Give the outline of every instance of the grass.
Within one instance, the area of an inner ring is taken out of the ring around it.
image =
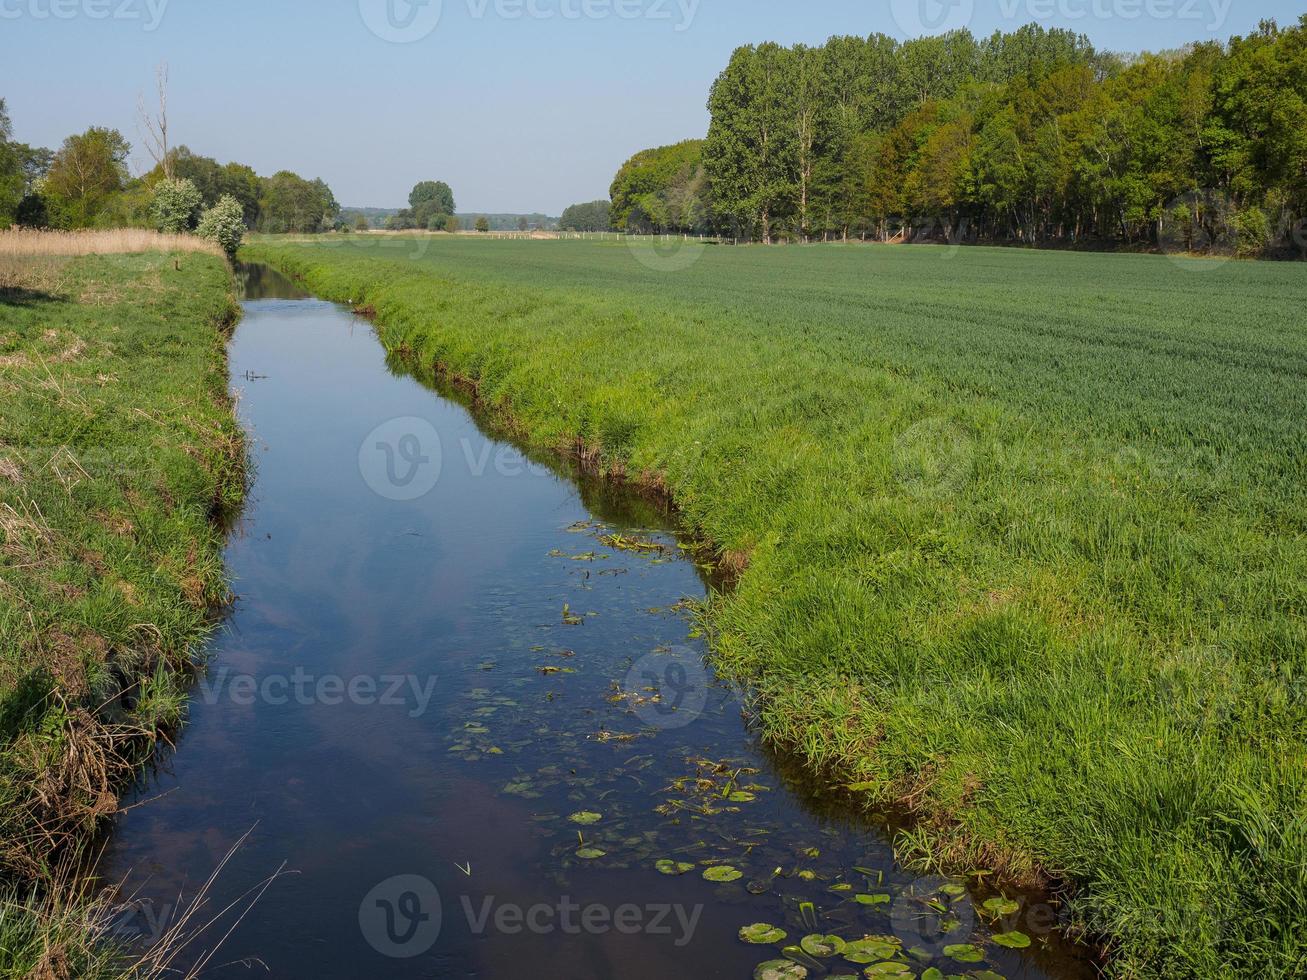
[[[70,256],[132,254],[147,252],[203,253],[221,256],[221,251],[214,242],[193,235],[165,234],[145,229],[84,230],[67,232],[14,228],[0,231],[0,258],[16,258],[24,260],[37,256]]]
[[[710,248],[668,259],[645,245],[358,239],[260,240],[246,254],[304,278],[321,295],[372,309],[387,348],[472,379],[484,404],[507,413],[536,446],[593,452],[610,472],[668,488],[689,527],[748,565],[734,593],[717,601],[711,617],[720,667],[756,685],[762,733],[876,804],[905,803],[918,819],[902,843],[923,866],[996,869],[1012,879],[1072,882],[1076,922],[1110,944],[1115,976],[1292,977],[1307,970],[1307,626],[1307,439],[1307,282],[1301,266],[1118,255],[917,247]]]
[[[104,253],[127,240],[115,235],[80,237],[76,248],[41,238],[25,257],[9,249],[19,237],[0,235],[0,886],[0,976],[100,976],[113,960],[92,939],[95,906],[70,899],[71,867],[100,821],[117,810],[117,793],[146,757],[157,735],[175,728],[183,714],[185,679],[211,626],[211,610],[228,596],[221,561],[222,521],[244,498],[244,445],[228,399],[224,331],[236,314],[227,266],[217,255],[162,252],[73,256],[93,238]]]

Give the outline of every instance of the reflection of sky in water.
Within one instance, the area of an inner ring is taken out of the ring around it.
[[[834,916],[822,928],[856,930],[868,914],[830,897],[829,882],[775,879],[762,894],[650,870],[660,856],[731,859],[752,877],[799,868],[798,852],[815,846],[823,857],[806,862],[830,876],[856,864],[894,871],[889,850],[874,833],[817,813],[779,777],[745,731],[732,693],[717,688],[702,720],[649,738],[603,741],[600,733],[639,734],[643,726],[611,693],[632,663],[662,645],[696,645],[685,617],[665,608],[704,589],[692,563],[607,549],[596,531],[568,530],[595,514],[623,532],[651,519],[638,506],[589,487],[585,508],[573,482],[537,467],[524,472],[518,451],[487,440],[464,410],[407,377],[391,375],[369,327],[327,303],[252,302],[231,346],[232,368],[257,467],[252,501],[227,553],[240,602],[213,646],[213,670],[200,689],[178,752],[142,796],[165,795],[122,816],[106,866],[160,904],[203,881],[244,831],[255,831],[214,888],[216,910],[284,864],[293,873],[275,882],[217,959],[257,956],[279,977],[445,976],[662,977],[691,965],[691,975],[747,977],[766,956],[735,937],[742,924],[792,917],[798,898],[815,899]],[[459,898],[465,894],[477,909],[486,897],[518,903],[706,904],[692,942],[682,949],[669,936],[472,935]],[[233,673],[288,675],[298,667],[311,675],[436,677],[431,704],[419,717],[410,687],[404,705],[236,703],[229,693],[207,702],[203,690]],[[362,939],[358,905],[374,884],[401,873],[430,877],[444,897],[444,927],[432,951],[411,960],[384,960]],[[427,419],[441,435],[443,466],[433,492],[407,504],[371,492],[358,470],[359,446],[380,423],[405,415]],[[695,758],[757,768],[766,790],[737,814],[658,813],[654,809],[687,792],[668,784],[693,772]],[[577,860],[578,830],[566,816],[584,808],[605,814],[582,835],[610,853],[594,866]],[[1009,976],[1040,975],[1030,962],[1006,952],[990,959]],[[563,604],[584,618],[584,626],[563,626]],[[526,779],[528,795],[506,795],[503,788]],[[557,553],[597,555],[594,561],[571,561]],[[542,665],[574,671],[545,677]],[[214,975],[244,975],[236,966]]]

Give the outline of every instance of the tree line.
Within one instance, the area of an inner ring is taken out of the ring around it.
[[[328,185],[320,179],[309,180],[287,170],[262,178],[250,167],[237,163],[220,164],[185,147],[165,148],[153,169],[142,175],[132,177],[127,164],[132,147],[117,129],[95,127],[68,137],[56,151],[15,142],[4,99],[0,98],[0,228],[17,225],[65,230],[119,227],[157,227],[172,231],[196,230],[203,215],[228,197],[238,204],[244,227],[267,232],[313,233],[336,227],[340,209]]]
[[[823,47],[762,45],[738,48],[711,89],[708,138],[640,152],[622,167],[611,186],[611,225],[617,229],[723,233],[766,241],[860,238],[1008,242],[1048,245],[1226,248],[1250,254],[1306,249],[1302,220],[1307,214],[1307,21],[1287,29],[1265,21],[1252,35],[1156,54],[1124,55],[1098,52],[1083,35],[1032,25],[979,40],[965,30],[901,43],[885,35],[831,38]]]

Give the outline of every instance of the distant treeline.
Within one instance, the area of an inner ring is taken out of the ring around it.
[[[717,232],[765,241],[861,237],[1066,244],[1229,248],[1250,254],[1304,248],[1301,220],[1307,213],[1307,22],[1285,30],[1268,21],[1248,37],[1193,45],[1177,52],[1123,56],[1095,51],[1085,36],[1033,25],[978,41],[967,30],[901,43],[884,35],[833,38],[822,47],[763,45],[739,48],[711,89],[708,138],[642,152],[623,165],[611,187],[611,223],[616,229]]]
[[[15,142],[4,100],[0,98],[0,228],[15,224],[63,229],[157,226],[156,188],[166,178],[161,164],[138,178],[128,173],[127,161],[132,148],[118,130],[96,127],[68,137],[56,151]],[[200,207],[210,208],[226,195],[239,202],[248,228],[269,232],[317,232],[335,228],[340,210],[329,187],[322,180],[309,180],[287,170],[262,178],[252,168],[238,163],[219,164],[216,160],[195,154],[184,146],[168,152],[174,179],[191,181],[200,194]]]

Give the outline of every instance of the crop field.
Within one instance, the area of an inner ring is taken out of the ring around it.
[[[925,867],[993,871],[1015,881],[1070,883],[1075,922],[1112,947],[1118,976],[1298,976],[1307,964],[1307,284],[1301,266],[1122,255],[884,246],[750,248],[353,237],[313,242],[263,238],[245,253],[303,277],[320,295],[375,309],[380,338],[391,351],[473,378],[484,403],[509,413],[530,442],[555,449],[583,444],[611,471],[666,487],[689,527],[745,568],[734,591],[716,600],[708,618],[721,668],[755,688],[760,731],[875,805],[902,804],[918,818],[901,842],[904,855]]]

